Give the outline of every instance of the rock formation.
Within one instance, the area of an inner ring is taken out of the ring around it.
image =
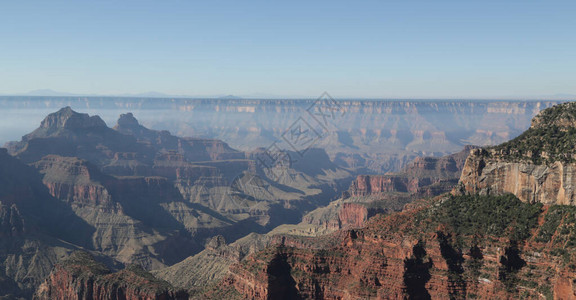
[[[407,204],[402,212],[377,216],[371,219],[364,228],[340,230],[332,234],[314,237],[301,237],[286,234],[275,237],[275,244],[233,266],[220,287],[207,291],[206,295],[233,295],[237,292],[239,298],[267,299],[281,295],[290,295],[294,298],[317,299],[373,298],[378,299],[493,299],[497,298],[548,299],[574,299],[576,294],[572,281],[576,268],[576,222],[573,195],[574,142],[576,138],[576,103],[568,103],[545,110],[534,119],[531,128],[514,140],[497,146],[470,150],[470,156],[466,159],[458,186],[453,191],[453,195]],[[361,177],[353,185],[353,193],[359,196],[376,193],[410,190],[414,186],[395,177],[388,176],[379,178]],[[365,211],[356,211],[357,219],[344,215],[354,223],[364,215]],[[449,170],[451,164],[440,164]],[[427,165],[421,162],[414,165]]]
[[[46,117],[39,128],[8,146],[9,154],[0,152],[0,271],[0,296],[27,297],[46,278],[35,296],[40,299],[79,297],[84,298],[112,298],[177,299],[185,296],[136,266],[116,272],[81,255],[62,261],[73,249],[82,248],[118,267],[135,263],[179,287],[186,288],[201,298],[241,296],[255,298],[335,298],[358,297],[395,298],[444,298],[522,296],[571,296],[573,238],[571,212],[494,196],[510,192],[508,186],[515,182],[521,187],[513,191],[522,201],[552,204],[572,203],[572,152],[560,141],[571,141],[573,119],[570,110],[546,110],[536,118],[530,131],[507,144],[476,152],[463,164],[468,151],[446,158],[420,158],[398,173],[359,176],[343,198],[328,204],[351,181],[350,172],[341,166],[370,171],[398,169],[415,156],[429,153],[437,156],[460,147],[464,138],[485,144],[515,136],[518,129],[492,127],[474,131],[471,120],[452,120],[450,127],[461,123],[462,132],[452,132],[434,122],[438,115],[462,111],[501,112],[518,121],[550,104],[489,104],[467,103],[461,107],[447,104],[345,101],[346,112],[376,113],[365,119],[387,129],[375,129],[363,123],[347,131],[324,132],[317,144],[330,150],[312,148],[287,150],[289,165],[269,168],[258,162],[269,148],[246,153],[233,149],[222,141],[205,138],[183,138],[142,126],[131,114],[122,114],[115,128],[108,128],[100,117],[77,113],[67,107]],[[414,198],[429,197],[449,190],[463,167],[460,194],[484,193],[489,198],[447,198],[409,204]],[[254,112],[260,109],[279,112],[273,104],[262,102],[215,106],[216,111]],[[283,135],[284,126],[272,126],[268,132],[254,127],[247,135],[264,136]],[[384,151],[368,155],[352,151],[360,146]],[[301,224],[279,226],[269,233],[236,240],[250,232],[264,233],[283,223],[297,223]],[[281,109],[299,114],[300,102]],[[408,124],[398,113],[410,114],[414,121]],[[493,212],[483,206],[482,201],[501,208]],[[404,212],[381,216],[376,214],[405,208]],[[500,169],[492,164],[521,164]],[[548,134],[559,138],[549,143]],[[479,214],[468,214],[470,206]],[[164,268],[192,255],[181,263]],[[543,228],[535,228],[538,219]],[[273,246],[258,252],[271,242]]]
[[[543,298],[568,299],[576,297],[570,278],[576,274],[570,264],[574,262],[575,242],[566,247],[565,240],[571,233],[554,222],[565,215],[549,210],[541,211],[539,205],[522,203],[519,199],[499,198],[485,210],[480,208],[488,198],[444,198],[414,204],[402,212],[373,218],[365,228],[344,230],[325,236],[309,238],[293,236],[279,236],[275,238],[275,244],[231,267],[228,276],[224,278],[219,286],[205,292],[205,296],[234,295],[239,299],[269,299],[278,293],[295,295],[292,299],[344,299],[353,298],[388,299],[499,299],[508,298],[537,299]],[[477,207],[470,223],[453,228],[452,221],[460,222],[469,217],[466,212],[466,206]],[[522,230],[523,235],[518,241],[507,236],[507,230]],[[496,214],[495,218],[507,217],[511,219],[497,225],[488,219]],[[534,230],[540,219],[542,228],[552,226],[550,231]],[[572,218],[565,228],[574,228],[576,219]],[[455,211],[456,206],[463,210]]]
[[[202,251],[206,241],[221,234],[226,240],[234,241],[252,232],[264,233],[280,224],[299,221],[303,212],[324,204],[351,180],[350,173],[333,164],[322,149],[310,149],[308,158],[322,163],[312,169],[305,159],[288,167],[280,177],[274,177],[249,154],[235,150],[220,140],[176,137],[165,131],[145,129],[131,114],[122,115],[115,129],[108,128],[99,117],[78,113],[67,107],[47,116],[38,129],[9,145],[8,153],[1,151],[0,172],[5,172],[0,178],[0,234],[5,240],[6,249],[0,249],[0,263],[8,270],[0,275],[1,296],[7,295],[28,297],[57,261],[79,247],[105,257],[114,265],[138,264],[148,270],[164,268]],[[15,169],[20,175],[14,176]]]
[[[241,262],[247,255],[262,249],[277,235],[285,234],[307,236],[319,236],[334,232],[343,228],[359,228],[364,227],[369,219],[379,214],[401,209],[407,203],[398,201],[397,194],[402,193],[399,188],[386,190],[358,189],[359,181],[363,178],[399,178],[407,182],[420,180],[423,184],[413,190],[404,192],[405,201],[410,201],[410,197],[425,197],[430,194],[448,192],[457,181],[460,171],[469,152],[473,147],[468,147],[464,151],[448,156],[440,158],[425,158],[417,159],[401,172],[382,176],[360,176],[350,186],[349,190],[345,194],[352,195],[347,198],[334,201],[326,206],[318,208],[305,215],[301,223],[294,225],[281,225],[265,235],[252,234],[229,245],[221,245],[218,239],[208,244],[218,244],[218,247],[211,246],[200,253],[185,260],[173,266],[153,272],[157,276],[179,287],[186,288],[194,294],[202,293],[209,284],[222,279],[228,271],[230,265]],[[329,170],[334,167],[324,155],[311,155],[311,161],[303,160],[293,168],[307,168],[306,174],[313,174],[319,170]],[[439,186],[435,189],[430,189],[430,186]],[[355,194],[359,190],[363,194]]]
[[[85,252],[77,251],[65,260],[57,264],[54,269],[38,289],[35,294],[34,299],[40,300],[73,299],[115,300],[128,299],[166,300],[177,299],[181,300],[188,299],[186,292],[173,289],[167,282],[159,280],[138,266],[131,266],[124,270],[114,273],[104,265],[95,261],[91,255]]]
[[[48,274],[54,263],[77,247],[69,242],[79,242],[76,232],[86,233],[91,229],[85,222],[73,214],[72,210],[50,195],[48,189],[42,184],[41,177],[34,168],[28,166],[7,154],[6,149],[0,149],[0,293],[0,297],[20,297],[29,298],[35,289]]]
[[[342,198],[332,202],[327,206],[316,209],[304,216],[302,222],[297,225],[287,225],[276,228],[273,232],[315,236],[329,233],[342,228],[356,228],[363,227],[369,218],[381,213],[400,211],[408,203],[416,199],[436,196],[450,191],[457,182],[469,151],[477,147],[468,146],[463,150],[457,153],[438,158],[434,157],[423,157],[417,158],[400,171],[383,175],[358,175],[344,194]]]
[[[574,121],[576,115],[574,103],[566,103],[545,110],[535,117],[530,129],[515,139],[498,146],[472,150],[465,164],[459,185],[454,191],[455,194],[475,194],[496,195],[512,193],[525,202],[537,202],[548,204],[576,205],[576,165],[573,158],[575,152],[573,143],[576,139],[576,129]]]
[[[433,196],[448,191],[450,187],[457,182],[469,152],[477,147],[472,146],[468,146],[458,153],[438,158],[434,157],[420,157],[415,159],[402,170],[396,173],[392,173],[384,175],[359,175],[352,184],[348,192],[350,196],[357,197],[362,197],[396,192],[403,193],[416,194],[424,196]]]
[[[7,110],[32,112],[38,116],[48,110],[55,110],[68,105],[76,109],[96,111],[108,122],[121,113],[132,111],[147,128],[165,129],[179,136],[190,136],[223,140],[235,148],[247,151],[260,147],[268,147],[274,144],[299,118],[303,118],[310,126],[319,124],[308,112],[316,107],[334,108],[334,118],[328,118],[328,126],[314,128],[322,136],[315,145],[325,149],[337,165],[365,174],[382,174],[392,171],[398,171],[418,156],[441,156],[456,152],[465,145],[470,144],[482,146],[498,144],[515,137],[529,126],[531,118],[541,110],[558,103],[557,101],[504,101],[424,100],[416,101],[396,100],[378,101],[347,99],[338,99],[335,106],[329,99],[291,100],[247,99],[160,99],[109,97],[20,97],[0,96],[0,106]],[[0,143],[22,136],[25,132],[2,131],[0,126],[1,137],[6,136]],[[120,126],[128,127],[135,125],[125,116],[126,122]],[[281,147],[292,149],[284,141]]]

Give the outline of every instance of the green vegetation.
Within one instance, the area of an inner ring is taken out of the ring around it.
[[[491,148],[501,158],[513,160],[530,161],[536,164],[548,164],[556,161],[560,161],[568,163],[576,161],[573,157],[576,153],[576,128],[572,124],[576,124],[576,103],[567,103],[555,106],[541,112],[535,119],[536,125],[532,127],[516,138],[510,141]],[[545,153],[546,157],[541,156]]]
[[[549,208],[544,220],[544,222],[535,240],[538,242],[543,242],[545,243],[552,242],[552,249],[549,253],[560,258],[565,265],[571,262],[573,252],[573,248],[576,248],[576,207],[573,206],[557,205]]]
[[[542,225],[536,238],[536,242],[550,242],[552,237],[558,229],[561,223],[562,225],[559,232],[560,235],[569,235],[568,240],[569,246],[573,247],[576,246],[576,233],[573,226],[576,224],[576,206],[556,205],[550,207],[544,219],[544,223]]]
[[[428,212],[433,224],[445,224],[450,226],[456,235],[465,236],[474,236],[476,235],[502,237],[507,236],[513,240],[522,240],[526,238],[530,235],[530,230],[537,225],[537,219],[542,207],[542,204],[529,204],[521,201],[513,195],[510,194],[501,196],[482,196],[476,195],[468,196],[451,196],[439,205]]]
[[[110,269],[103,264],[96,261],[92,255],[87,252],[79,250],[74,252],[66,259],[59,264],[65,267],[70,267],[74,268],[77,272],[83,276],[91,276],[91,274],[98,275],[103,275],[111,273]],[[83,271],[82,269],[86,269],[89,270],[89,273]]]
[[[481,250],[476,243],[469,249],[468,254],[470,257],[470,259],[466,261],[466,269],[469,270],[469,280],[475,282],[477,278],[481,277],[481,270],[484,264],[483,259],[484,257]]]
[[[545,125],[549,124],[553,124],[560,120],[568,122],[576,122],[576,103],[572,102],[568,102],[548,108],[542,111],[538,116],[540,123]]]
[[[497,152],[500,158],[504,158],[512,160],[529,161],[535,164],[548,164],[557,161],[561,161],[567,163],[575,162],[573,155],[576,155],[576,128],[572,127],[564,128],[554,125],[549,126],[529,129],[516,138],[510,141],[491,148]],[[542,153],[546,153],[546,158],[542,157]]]
[[[543,295],[547,299],[545,300],[550,300],[554,299],[554,295],[551,287],[548,285],[543,284],[543,285],[538,286],[538,287],[536,290]]]

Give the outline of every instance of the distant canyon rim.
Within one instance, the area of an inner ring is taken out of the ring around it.
[[[301,150],[287,142],[286,133],[296,128],[312,132],[313,146],[325,149],[330,157],[337,165],[367,174],[381,174],[391,171],[398,171],[417,156],[441,156],[457,152],[467,145],[485,146],[498,144],[515,137],[529,127],[531,118],[541,110],[561,102],[552,100],[530,101],[488,100],[343,100],[327,98],[301,100],[223,99],[208,99],[95,97],[0,96],[0,106],[6,115],[0,122],[0,144],[13,140],[19,140],[21,136],[33,130],[44,116],[68,105],[79,112],[100,116],[108,125],[113,126],[119,115],[130,112],[146,127],[157,130],[167,130],[176,136],[218,139],[239,150],[250,151],[260,147],[277,147],[290,150]],[[320,121],[309,113],[310,108],[323,107],[325,113],[333,114]]]

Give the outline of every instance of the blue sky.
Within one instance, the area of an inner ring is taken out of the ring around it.
[[[561,93],[576,94],[576,1],[397,1],[27,1],[3,1],[0,5],[0,94],[23,93],[37,89],[50,89],[75,93],[111,94],[138,93],[150,91],[198,96],[215,95],[314,97],[326,91],[337,97],[389,98],[471,98],[536,97]]]

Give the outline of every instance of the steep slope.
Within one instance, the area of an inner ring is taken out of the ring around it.
[[[252,233],[228,245],[222,236],[215,236],[207,245],[205,249],[201,252],[167,268],[151,271],[155,276],[169,282],[175,286],[188,290],[192,297],[201,297],[202,293],[209,287],[219,283],[228,272],[230,266],[240,262],[247,256],[253,254],[266,247],[273,237],[269,235],[258,234]]]
[[[456,183],[464,166],[465,161],[471,150],[477,148],[473,146],[466,146],[463,150],[457,153],[438,158],[434,157],[421,157],[417,158],[401,171],[396,173],[391,173],[384,175],[374,175],[358,176],[356,180],[350,188],[349,195],[358,197],[383,194],[396,192],[431,196],[440,194],[446,192],[450,187]]]
[[[5,199],[2,209],[3,231],[8,236],[24,231],[25,226],[40,220],[50,226],[38,226],[45,230],[55,228],[59,231],[45,238],[59,241],[64,249],[53,254],[50,249],[40,252],[47,256],[32,280],[23,259],[10,262],[8,274],[2,284],[11,289],[19,284],[26,284],[15,289],[28,295],[59,259],[66,256],[70,249],[81,248],[105,257],[112,263],[125,265],[135,263],[149,270],[166,267],[203,250],[207,241],[218,234],[233,242],[251,232],[266,232],[280,224],[299,221],[303,212],[324,204],[350,181],[350,173],[333,164],[323,150],[310,148],[308,157],[285,167],[280,175],[258,164],[259,155],[269,155],[264,152],[248,154],[234,150],[221,141],[176,137],[167,132],[150,130],[140,125],[131,114],[122,115],[115,129],[108,128],[100,118],[74,112],[68,107],[46,117],[38,129],[23,137],[22,141],[10,144],[10,153],[30,166],[17,162],[35,175],[27,176],[53,205],[50,209],[38,210],[47,215],[27,215],[32,221],[22,223],[24,202],[17,206]],[[311,161],[319,162],[318,166],[311,168]],[[10,197],[15,197],[18,191],[12,191]],[[25,230],[25,241],[31,237]],[[19,160],[2,153],[13,161]],[[30,205],[41,209],[43,205]],[[35,251],[27,250],[26,255]]]
[[[123,134],[136,137],[139,141],[150,145],[158,151],[164,152],[171,151],[176,151],[183,154],[186,160],[191,161],[229,160],[234,159],[245,159],[244,153],[231,148],[225,143],[219,140],[207,139],[182,138],[171,135],[168,131],[161,131],[151,130],[139,124],[138,120],[131,113],[121,115],[114,129]]]
[[[364,226],[366,221],[376,214],[399,211],[408,203],[416,199],[436,196],[450,191],[457,182],[469,152],[475,146],[467,146],[460,152],[438,158],[434,157],[425,157],[417,158],[401,171],[382,175],[358,175],[347,191],[343,193],[343,197],[323,207],[314,210],[304,216],[302,222],[296,225],[283,225],[274,229],[271,234],[285,233],[294,235],[315,236],[326,234],[344,228],[359,228]]]
[[[178,299],[188,299],[188,295],[184,292],[175,290],[166,282],[157,279],[138,266],[131,266],[124,270],[114,273],[104,265],[95,261],[91,255],[85,252],[77,251],[69,257],[56,265],[54,269],[44,282],[40,286],[35,294],[34,299],[42,300],[61,299],[86,299],[103,300],[108,299],[112,300],[129,299],[161,299],[165,300]]]
[[[413,198],[422,197],[448,192],[457,181],[467,155],[472,147],[468,147],[461,152],[439,158],[421,158],[417,159],[401,172],[386,175],[374,176],[360,176],[350,186],[349,190],[344,193],[351,196],[333,201],[328,205],[318,208],[305,215],[301,223],[293,225],[281,225],[264,235],[252,234],[226,246],[220,239],[217,247],[209,247],[198,254],[170,267],[152,272],[157,276],[177,286],[189,289],[195,295],[224,277],[232,264],[241,262],[247,255],[264,248],[278,235],[287,234],[301,236],[318,236],[328,234],[343,228],[359,228],[365,226],[368,219],[380,213],[401,210],[403,206]],[[372,180],[380,180],[380,178],[400,178],[406,182],[421,182],[419,187],[417,183],[412,191],[396,189],[381,190],[362,185],[364,178]],[[328,160],[321,160],[322,155],[314,160],[301,162],[302,168],[319,169],[322,165],[325,170],[332,168]],[[315,172],[308,170],[307,175]]]
[[[576,226],[573,207],[558,206],[544,207],[540,204],[526,204],[509,194],[508,196],[458,196],[417,203],[402,212],[373,218],[365,228],[339,231],[330,235],[312,238],[291,236],[277,237],[275,245],[253,255],[230,268],[230,272],[220,285],[207,292],[204,297],[219,297],[223,295],[235,295],[240,299],[281,299],[286,295],[294,295],[290,299],[342,299],[351,298],[398,299],[506,299],[510,298],[535,299],[573,299],[576,295],[573,283],[576,239],[571,232]]]
[[[29,163],[37,162],[45,156],[52,154],[69,157],[77,157],[88,161],[100,169],[102,173],[114,176],[165,177],[175,185],[187,201],[200,205],[236,221],[250,218],[250,208],[254,207],[254,201],[273,200],[273,205],[264,204],[258,211],[263,214],[262,218],[254,214],[257,223],[268,226],[289,221],[280,219],[283,214],[277,214],[275,218],[269,216],[275,209],[285,207],[294,207],[295,212],[289,212],[284,215],[298,215],[297,210],[306,210],[326,201],[315,199],[320,193],[341,188],[342,183],[348,185],[350,173],[332,164],[324,151],[319,149],[310,149],[305,157],[289,165],[278,174],[271,174],[271,166],[262,166],[259,162],[262,156],[270,155],[265,149],[247,154],[230,148],[227,144],[217,140],[175,137],[166,131],[150,130],[140,125],[132,114],[122,114],[114,130],[107,127],[99,118],[77,113],[67,107],[48,116],[37,130],[23,137],[22,141],[11,143],[9,149],[11,153]],[[255,195],[244,182],[254,178],[259,181],[257,188],[266,192]],[[311,161],[324,163],[311,169]],[[282,152],[291,157],[299,157],[296,153]]]
[[[71,250],[77,247],[71,243],[80,243],[83,239],[76,232],[91,233],[91,227],[73,213],[71,209],[50,195],[48,189],[42,184],[41,177],[35,170],[7,154],[6,150],[0,148],[0,297],[5,296],[24,297],[28,298],[34,290],[47,275],[54,264],[61,258],[66,256]]]
[[[186,204],[177,189],[163,177],[146,177],[118,178],[103,174],[93,165],[86,161],[71,157],[62,157],[54,155],[48,155],[32,165],[43,175],[42,181],[52,196],[67,204],[75,214],[91,226],[91,230],[87,232],[75,231],[80,246],[97,251],[123,263],[137,263],[148,268],[157,268],[181,259],[191,252],[199,251],[202,247],[200,243],[193,241],[192,236],[186,234],[186,230],[164,206],[169,203],[185,212]],[[197,224],[202,220],[215,226],[223,224],[209,215],[188,207],[190,225]],[[180,243],[179,251],[175,251],[164,245]]]
[[[506,143],[493,147],[482,149],[472,150],[464,168],[459,186],[453,193],[461,194],[477,193],[481,194],[494,195],[506,193],[512,193],[523,201],[550,204],[563,204],[572,205],[576,204],[576,175],[574,158],[576,154],[574,146],[576,142],[576,103],[566,103],[545,110],[533,119],[531,128],[518,137]]]
[[[98,165],[107,163],[114,152],[133,153],[142,153],[142,158],[149,161],[151,154],[149,150],[136,144],[134,138],[119,133],[107,127],[105,122],[97,116],[92,116],[75,112],[69,107],[65,107],[56,112],[49,115],[42,121],[39,128],[24,136],[20,142],[10,143],[8,149],[10,153],[27,163],[34,162],[49,154],[53,154],[76,157],[88,160]]]
[[[235,295],[241,298],[266,299],[288,295],[309,299],[340,298],[414,299],[448,298],[455,299],[473,298],[576,299],[576,287],[573,282],[576,270],[576,221],[574,206],[558,205],[566,203],[571,204],[572,175],[568,172],[572,167],[573,136],[576,104],[568,103],[544,111],[534,119],[532,127],[516,139],[501,145],[485,149],[473,149],[465,162],[459,185],[450,196],[442,196],[436,199],[407,205],[403,212],[373,217],[365,228],[341,230],[329,235],[310,238],[291,236],[276,237],[276,245],[253,255],[230,268],[230,274],[219,287],[207,292],[208,296]],[[397,187],[377,184],[377,192]],[[358,190],[367,190],[371,183]]]

